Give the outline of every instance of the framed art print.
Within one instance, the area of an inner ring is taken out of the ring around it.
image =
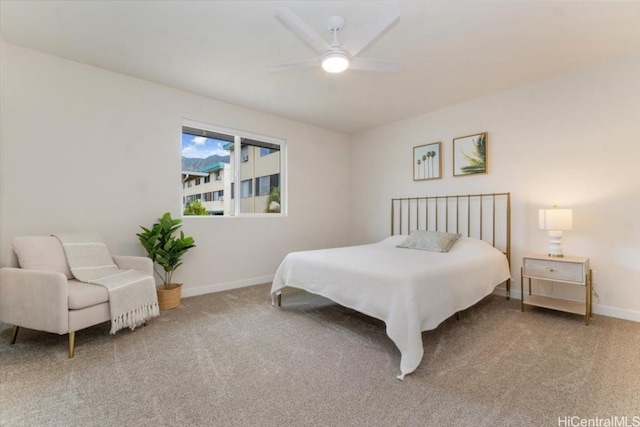
[[[487,132],[456,138],[453,139],[453,176],[462,176],[487,173]]]
[[[414,147],[413,152],[413,177],[414,181],[424,180],[439,179],[442,177],[442,165],[441,142],[437,142]]]

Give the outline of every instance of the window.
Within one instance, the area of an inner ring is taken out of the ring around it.
[[[243,180],[251,180],[253,189],[255,189],[254,194],[251,198],[243,198],[240,207],[240,213],[277,213],[280,209],[280,182],[282,167],[282,158],[281,145],[266,140],[255,138],[240,138],[243,152],[246,152],[250,161],[246,164],[241,165],[240,172]],[[267,152],[271,153],[267,155],[260,155]],[[271,191],[275,187],[277,191]]]
[[[184,202],[185,204],[196,200],[201,200],[202,194],[198,193],[199,194],[195,194],[187,196],[184,198]]]
[[[279,187],[279,174],[274,174],[274,175],[258,177],[256,180],[256,196],[265,196],[269,195],[272,189]]]
[[[277,153],[279,151],[274,149],[265,147],[261,147],[260,150],[260,157],[263,157],[273,153]]]
[[[241,182],[242,187],[241,188],[241,197],[244,198],[248,198],[252,197],[252,180],[245,180]]]
[[[268,194],[270,190],[269,181],[268,177],[260,177],[256,179],[256,196],[263,196]]]
[[[192,185],[198,188],[198,197],[209,212],[229,216],[260,214],[285,213],[281,206],[286,194],[283,187],[285,181],[285,141],[241,131],[185,120],[182,127],[183,183],[183,201],[187,202],[195,197],[196,192]],[[235,197],[237,187],[240,197]]]

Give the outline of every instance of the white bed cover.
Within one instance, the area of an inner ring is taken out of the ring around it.
[[[509,266],[505,255],[484,241],[472,238],[460,238],[448,253],[441,253],[410,249],[396,248],[407,236],[391,236],[378,243],[367,245],[289,253],[277,270],[271,289],[272,296],[279,294],[282,288],[288,286],[302,289],[329,298],[335,302],[385,322],[387,334],[401,352],[400,379],[415,370],[420,363],[424,353],[421,332],[434,329],[453,314],[473,305],[492,292],[497,285],[510,278]]]

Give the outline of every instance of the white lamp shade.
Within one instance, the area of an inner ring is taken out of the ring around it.
[[[572,209],[563,209],[554,208],[550,209],[539,209],[539,228],[543,230],[551,230],[555,231],[570,230],[572,229]]]
[[[340,52],[333,52],[323,57],[322,62],[322,66],[325,71],[332,73],[339,73],[345,71],[349,66],[349,58],[344,54]]]

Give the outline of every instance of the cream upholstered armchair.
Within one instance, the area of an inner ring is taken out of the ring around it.
[[[68,358],[74,358],[74,340],[76,331],[110,320],[109,294],[104,287],[78,281],[74,278],[68,265],[64,250],[59,240],[52,236],[13,237],[12,244],[21,268],[5,267],[0,269],[0,321],[14,326],[10,344],[15,344],[19,328],[24,328],[69,335]],[[133,256],[113,256],[114,263],[121,269],[139,270],[153,276],[153,264],[149,258]]]

